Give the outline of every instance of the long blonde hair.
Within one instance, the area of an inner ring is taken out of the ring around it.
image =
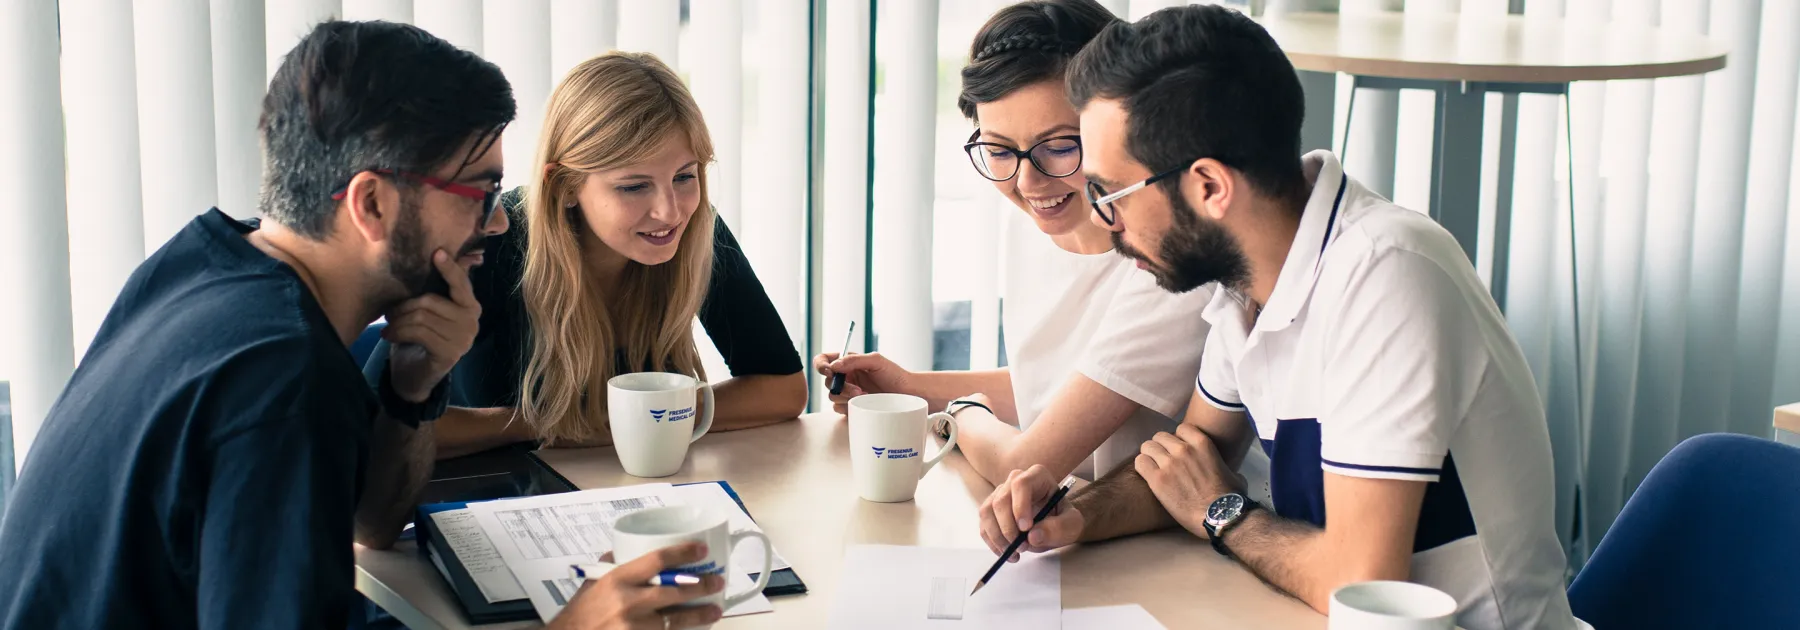
[[[607,431],[606,382],[624,365],[627,371],[646,369],[705,376],[691,329],[711,278],[714,213],[708,200],[706,168],[713,158],[713,148],[699,108],[677,75],[651,54],[613,52],[586,61],[573,68],[551,95],[526,198],[524,224],[527,244],[521,290],[533,333],[521,388],[519,415],[548,443],[587,440]],[[580,233],[585,228],[578,208],[570,208],[589,173],[636,164],[650,158],[671,131],[685,134],[701,167],[698,171],[700,199],[670,263],[652,266],[628,261],[614,295],[601,295],[584,261]],[[607,304],[625,305],[615,320]]]

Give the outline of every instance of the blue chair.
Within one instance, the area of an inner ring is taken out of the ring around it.
[[[1706,434],[1683,441],[1656,465],[1632,496],[1567,593],[1575,614],[1599,630],[1673,628],[1800,629],[1800,512],[1800,449],[1744,435]]]
[[[381,334],[387,324],[383,322],[378,322],[367,327],[349,349],[358,365],[365,364],[381,339]]]

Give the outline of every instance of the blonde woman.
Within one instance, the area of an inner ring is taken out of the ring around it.
[[[478,338],[452,373],[451,407],[436,423],[439,459],[518,442],[539,441],[549,446],[586,446],[610,444],[605,382],[617,374],[650,370],[705,376],[692,328],[696,316],[730,368],[731,378],[716,382],[715,431],[742,429],[796,418],[806,403],[804,367],[777,313],[736,242],[707,201],[706,168],[714,152],[699,109],[679,78],[653,55],[614,52],[585,62],[573,69],[551,95],[529,185],[501,197],[514,228],[486,244],[487,262],[471,276],[483,310]]]

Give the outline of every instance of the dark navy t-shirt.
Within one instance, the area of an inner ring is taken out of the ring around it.
[[[47,419],[26,460],[0,528],[0,629],[174,628],[344,628],[353,592],[353,515],[360,493],[376,399],[310,291],[289,267],[265,255],[243,237],[254,228],[213,210],[194,220],[133,273]]]

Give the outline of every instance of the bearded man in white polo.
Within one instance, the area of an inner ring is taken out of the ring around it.
[[[1167,290],[1181,292],[1215,281],[1221,288],[1203,314],[1210,324],[1198,385],[1181,428],[1145,443],[1134,462],[1104,477],[1050,519],[1029,523],[1059,481],[1036,469],[1017,474],[983,503],[983,537],[998,551],[1024,528],[1032,552],[1181,525],[1265,580],[1324,612],[1333,589],[1362,580],[1408,580],[1438,588],[1458,600],[1457,623],[1468,630],[1574,628],[1563,583],[1566,561],[1554,531],[1551,452],[1545,418],[1532,376],[1500,313],[1455,239],[1425,215],[1396,206],[1351,180],[1330,152],[1299,153],[1303,98],[1294,70],[1272,38],[1248,17],[1213,5],[1168,9],[1104,31],[1072,62],[1067,82],[1080,114],[1089,199],[1122,253],[1137,260]],[[1248,500],[1237,465],[1256,442],[1270,455],[1272,506]]]

